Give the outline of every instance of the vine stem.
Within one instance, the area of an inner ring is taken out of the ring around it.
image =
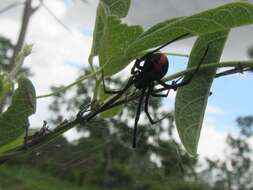
[[[95,111],[91,111],[87,114],[81,117],[78,117],[72,121],[65,121],[57,126],[53,131],[48,134],[43,135],[39,137],[34,137],[25,145],[27,146],[21,145],[11,150],[0,156],[0,164],[14,157],[30,153],[47,144],[55,139],[63,133],[79,124],[85,125],[96,116],[101,113],[115,107],[136,99],[140,96],[139,92],[132,94],[128,97],[120,99],[111,105],[104,107],[102,106]],[[222,72],[221,71],[222,75],[218,73],[215,77],[223,76],[241,72],[246,68],[248,70],[253,68],[253,61],[225,62],[217,63],[213,63],[202,65],[199,69],[199,71],[218,68],[219,67],[233,67],[235,68],[230,70],[231,72],[226,71]],[[188,69],[169,76],[164,79],[165,82],[170,81],[179,77],[181,77],[191,73],[197,68],[195,67]]]
[[[249,67],[253,68],[253,60],[249,60],[251,61],[231,61],[216,63],[212,63],[204,64],[200,66],[199,71],[203,71],[204,70],[217,68],[228,67],[239,67],[238,72],[240,72],[240,69],[244,67]],[[164,78],[163,81],[168,81],[184,76],[193,72],[196,68],[197,67],[192,67],[180,72],[178,72],[174,74]]]
[[[164,54],[172,56],[176,56],[189,58],[190,56],[187,54],[177,53],[167,52],[163,52]]]
[[[45,98],[56,95],[67,90],[68,89],[80,83],[85,80],[93,77],[101,72],[102,70],[108,63],[105,64],[97,70],[92,73],[91,74],[82,76],[77,80],[76,81],[55,91],[47,94],[37,96],[36,98],[38,99]],[[203,65],[200,68],[200,70],[218,67],[229,67],[244,66],[253,67],[253,60],[249,61],[232,61],[216,63],[211,63]],[[193,68],[189,68],[186,70],[176,73],[165,78],[164,81],[168,81],[174,79],[192,72],[195,68],[196,67],[191,67]]]

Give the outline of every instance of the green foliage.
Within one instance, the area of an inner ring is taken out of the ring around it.
[[[178,18],[174,18],[167,20],[163,21],[153,26],[147,30],[140,36],[141,38],[153,33],[154,32],[155,32],[160,29],[168,25],[172,24],[172,23],[184,18],[186,17],[176,17]]]
[[[8,143],[4,144],[0,147],[0,155],[8,152],[14,149],[19,146],[22,146],[24,143],[24,135],[23,132],[20,136],[13,140]],[[23,130],[24,132],[24,129]]]
[[[0,145],[2,146],[7,144],[14,140],[16,140],[20,135],[24,133],[24,129],[29,126],[28,117],[34,113],[35,113],[36,107],[36,99],[35,90],[31,82],[26,78],[20,78],[18,82],[18,86],[19,85],[17,89],[14,93],[11,104],[8,108],[6,112],[2,113],[0,116]]]
[[[104,16],[103,33],[95,27],[94,32],[94,36],[99,33],[101,35],[99,39],[100,43],[101,41],[99,55],[100,64],[110,63],[104,69],[106,75],[113,75],[121,70],[135,58],[142,54],[142,52],[149,49],[166,43],[184,34],[189,33],[189,36],[200,35],[229,29],[235,27],[247,24],[251,24],[253,21],[252,17],[253,13],[253,5],[248,3],[244,3],[233,3],[213,9],[188,17],[182,17],[162,22],[152,27],[141,35],[142,31],[140,26],[132,26],[122,25],[117,17]],[[98,11],[97,16],[99,20],[101,11]],[[96,46],[96,44],[92,46]]]
[[[2,74],[1,76],[0,74],[0,103],[2,103],[7,94],[12,91],[13,87],[13,85],[7,78],[6,74]]]
[[[5,152],[23,144],[24,140],[24,131],[29,125],[28,117],[34,113],[36,109],[36,97],[35,90],[31,81],[27,78],[25,76],[27,73],[22,66],[25,58],[30,54],[32,49],[32,45],[25,45],[23,49],[17,56],[15,59],[15,64],[11,66],[9,57],[7,57],[7,52],[11,50],[12,47],[8,39],[0,38],[0,70],[0,90],[0,151],[1,155],[4,151]],[[18,87],[14,92],[14,86],[18,83]],[[6,105],[9,100],[12,103],[8,106]],[[5,112],[2,111],[7,108]]]
[[[185,33],[189,33],[189,36],[202,35],[219,31],[227,30],[231,28],[253,23],[253,5],[249,3],[243,2],[239,2],[235,3],[227,4],[226,5],[213,9],[208,10],[191,16],[176,20],[175,22],[170,22],[166,25],[161,25],[161,27],[158,27],[150,33],[149,30],[147,35],[143,34],[144,36],[133,42],[126,53],[130,55],[136,55],[136,53],[146,50],[150,48],[158,46],[175,39]]]
[[[216,68],[210,69],[197,74],[188,85],[185,86],[178,89],[176,97],[175,110],[176,125],[182,142],[184,145],[188,153],[193,156],[196,156],[197,152],[197,148],[206,107],[208,98],[210,93],[210,89],[214,78],[216,73]],[[201,65],[202,64],[206,64],[214,62],[219,62],[229,31],[224,31],[210,34],[199,37],[194,46],[191,53],[190,58],[188,65],[188,68],[195,67],[202,61]],[[187,76],[186,78],[183,80],[187,80]]]
[[[253,23],[253,5],[249,3],[245,2],[230,3],[220,7],[212,9],[187,17],[181,17],[163,21],[155,25],[143,33],[141,26],[130,26],[121,23],[120,18],[126,16],[129,6],[123,6],[122,13],[119,17],[118,13],[111,17],[110,10],[107,15],[103,6],[103,1],[100,1],[98,8],[96,26],[94,30],[94,36],[99,36],[101,43],[94,43],[93,46],[98,47],[96,53],[91,53],[91,56],[98,54],[99,58],[99,63],[103,68],[105,74],[110,76],[119,72],[124,68],[132,61],[145,53],[149,49],[169,42],[183,35],[188,34],[184,37],[200,36],[194,47],[190,57],[190,62],[188,68],[192,67],[197,65],[204,53],[204,47],[209,47],[208,53],[208,57],[203,61],[204,63],[219,62],[220,57],[222,52],[228,31],[232,28]],[[196,156],[199,137],[204,115],[210,89],[216,71],[215,67],[202,73],[198,74],[190,85],[187,87],[180,89],[176,101],[176,121],[180,137],[189,154]],[[199,85],[203,80],[203,84]],[[186,105],[187,109],[184,109]]]
[[[15,166],[11,166],[5,165],[6,166],[1,166],[0,171],[0,189],[11,190],[34,190],[32,189],[41,190],[57,190],[55,189],[67,190],[71,189],[72,190],[94,190],[96,189],[90,186],[85,186],[81,188],[69,183],[63,181],[51,175],[30,167]]]
[[[97,10],[97,15],[96,19],[94,32],[93,35],[93,39],[92,48],[89,59],[91,60],[94,56],[98,55],[100,49],[101,41],[102,38],[104,34],[104,28],[106,27],[107,17],[111,15],[115,15],[121,18],[125,17],[127,14],[130,6],[131,0],[100,0],[99,3]]]
[[[102,66],[108,63],[109,64],[105,66],[104,70],[104,74],[107,75],[112,75],[122,70],[124,67],[130,63],[131,59],[127,54],[125,54],[126,50],[129,48],[130,44],[138,38],[143,32],[143,30],[141,26],[129,26],[125,24],[122,24],[120,20],[115,16],[111,16],[107,18],[107,20],[106,25],[104,30],[104,34],[101,41],[102,41],[100,48],[99,57],[99,62],[101,66]]]
[[[29,155],[27,159],[16,161],[29,166],[36,165],[60,178],[81,186],[92,185],[88,188],[117,190],[134,189],[204,190],[209,188],[205,183],[196,182],[197,176],[195,169],[196,165],[196,160],[190,158],[173,139],[173,117],[171,113],[165,120],[166,126],[159,123],[154,128],[142,123],[138,127],[138,149],[133,152],[131,146],[132,130],[129,126],[129,118],[133,118],[135,114],[135,102],[124,106],[123,113],[112,119],[119,109],[112,109],[102,114],[103,117],[93,119],[84,126],[79,125],[78,129],[88,135],[71,144],[62,138],[57,141],[42,148],[34,154]],[[131,26],[122,23],[120,19],[127,15],[130,5],[130,0],[99,0],[92,49],[89,59],[91,64],[94,56],[99,56],[100,65],[104,70],[105,75],[110,76],[117,73],[127,66],[131,61],[146,53],[149,49],[174,40],[185,33],[187,37],[199,36],[192,50],[188,68],[193,68],[201,61],[206,64],[219,62],[220,57],[230,28],[253,23],[253,5],[248,3],[232,3],[188,17],[181,17],[161,22],[144,32],[141,26]],[[180,137],[189,154],[196,156],[199,137],[210,88],[217,68],[211,68],[197,74],[190,84],[178,90],[176,101],[175,118]],[[19,86],[12,98],[12,102],[7,111],[0,115],[0,152],[5,152],[23,143],[23,129],[28,126],[28,117],[35,112],[36,106],[35,91],[30,81],[22,77],[19,81]],[[70,187],[67,183],[55,185],[55,179],[39,173],[33,169],[29,171],[12,169],[7,167],[0,171],[3,176],[10,175],[23,186],[28,189],[32,186],[38,189],[75,189],[75,185]],[[91,102],[87,94],[91,94],[89,87],[95,85],[91,79],[84,85],[79,85],[77,91],[70,100],[65,100],[64,93],[56,97],[51,107],[54,112],[54,118],[50,118],[55,125],[61,122],[65,116],[59,113],[61,106],[66,105],[66,112],[78,112],[81,104]],[[232,154],[231,164],[234,168],[231,172],[225,162],[217,167],[220,171],[224,171],[235,179],[238,172],[243,177],[245,172],[249,177],[249,160],[247,156],[251,150],[249,146],[240,139],[229,138],[228,142],[237,154]],[[168,113],[158,110],[161,104],[160,99],[152,99],[150,107],[155,118],[161,118]],[[17,69],[12,70],[9,77],[14,80],[18,78],[16,70],[20,70],[23,60],[26,54],[22,57],[17,57]],[[96,82],[100,104],[110,98],[103,93],[98,79]],[[0,87],[0,95],[4,88],[5,83],[1,74]],[[243,137],[248,139],[250,131],[244,128]],[[224,184],[226,179],[217,175],[218,182]],[[252,123],[251,119],[240,121],[241,125]],[[163,140],[159,138],[164,134],[169,134],[169,140]],[[151,161],[151,157],[155,155],[158,164]],[[244,159],[238,158],[238,153],[243,153]],[[54,137],[60,134],[52,132],[50,137]],[[117,85],[123,86],[120,80],[116,81]],[[45,185],[41,178],[49,181]],[[207,55],[201,60],[207,48]],[[9,186],[7,179],[2,182]],[[240,160],[235,164],[234,159]],[[36,186],[39,182],[42,186]]]
[[[62,138],[57,139],[56,141],[40,149],[40,156],[30,155],[24,162],[30,166],[29,160],[34,160],[32,165],[36,165],[41,169],[46,170],[65,181],[69,181],[75,184],[82,186],[90,184],[100,189],[120,190],[139,189],[168,189],[177,190],[180,186],[196,189],[192,179],[186,180],[188,173],[192,173],[196,161],[189,158],[177,143],[172,140],[162,140],[157,137],[163,134],[167,134],[172,135],[173,125],[173,117],[171,113],[164,121],[170,123],[169,128],[163,128],[160,123],[153,127],[148,124],[140,124],[138,131],[138,149],[132,150],[132,131],[129,120],[135,116],[135,102],[124,105],[123,113],[105,120],[100,117],[95,118],[85,125],[77,127],[79,130],[89,135],[80,139],[74,143],[69,143]],[[75,112],[82,102],[89,102],[89,96],[93,90],[90,87],[95,84],[93,80],[87,80],[84,84],[80,85],[74,94],[70,97],[63,94],[54,98],[54,101],[49,108],[53,111],[53,124],[59,123],[60,118],[64,117],[59,111],[62,106],[67,109],[62,112],[65,113],[70,111]],[[155,98],[150,98],[150,110],[154,119],[161,118],[169,113],[158,111],[161,104],[161,99]],[[112,83],[114,87],[122,86],[124,82],[120,78],[116,78],[108,83]],[[160,168],[149,159],[154,153],[161,162]],[[148,138],[152,138],[154,143],[148,143]]]

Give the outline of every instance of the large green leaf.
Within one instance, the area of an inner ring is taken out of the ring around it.
[[[165,26],[163,21],[159,28],[159,25],[146,35],[142,35],[140,38],[130,45],[126,53],[128,55],[133,57],[137,56],[139,52],[144,51],[150,48],[158,46],[177,38],[184,34],[189,33],[188,37],[196,35],[202,35],[219,31],[227,30],[231,28],[249,24],[253,24],[253,5],[249,3],[245,2],[237,2],[218,7],[219,8],[212,9],[196,14],[192,16],[177,20],[173,22],[168,22]]]
[[[134,59],[143,54],[143,52],[149,49],[173,40],[188,33],[188,37],[196,35],[202,35],[215,32],[222,31],[239,26],[253,23],[253,5],[249,3],[240,2],[238,3],[232,3],[188,17],[181,17],[161,22],[155,25],[145,32],[143,33],[140,26],[129,26],[120,23],[119,19],[116,17],[109,16],[104,26],[103,35],[100,48],[99,57],[100,65],[109,64],[105,68],[105,75],[111,75],[117,73]]]
[[[7,111],[1,114],[0,117],[0,146],[2,146],[11,142],[15,140],[19,137],[24,133],[24,129],[29,125],[28,118],[28,117],[34,113],[35,113],[36,107],[36,99],[35,90],[31,82],[31,81],[26,78],[20,78],[18,82],[18,87],[16,91],[14,93],[11,104],[7,110]]]
[[[191,155],[196,156],[197,152],[197,148],[206,107],[211,85],[213,81],[216,71],[216,67],[215,69],[207,70],[197,74],[192,80],[189,84],[178,89],[176,97],[175,110],[175,116],[176,126],[181,140],[188,153]],[[199,37],[193,47],[190,57],[188,68],[197,66],[199,62],[203,60],[202,64],[206,64],[214,62],[219,62],[222,52],[225,43],[229,32],[226,31],[219,32],[210,34]],[[205,53],[206,53],[204,59],[202,59]],[[206,51],[207,47],[208,49],[207,54]]]
[[[15,148],[24,144],[24,136],[22,133],[22,135],[18,137],[14,140],[8,143],[1,146],[0,147],[0,155],[1,155],[11,150],[15,149]]]
[[[180,20],[181,19],[186,18],[184,17],[176,17],[178,18],[174,18],[160,22],[161,23],[156,24],[144,32],[140,37],[141,38],[154,32],[155,32],[161,28],[165,26],[167,26],[172,23]]]
[[[123,69],[126,65],[130,63],[132,59],[128,56],[125,53],[126,50],[132,42],[138,38],[143,32],[143,28],[140,26],[129,26],[125,24],[122,24],[119,18],[115,16],[109,16],[107,20],[107,24],[106,24],[102,41],[100,48],[99,57],[99,62],[102,67],[104,64],[108,64],[104,69],[104,74],[107,75],[112,75],[118,72]]]
[[[103,36],[104,30],[105,24],[106,26],[107,17],[111,15],[115,15],[121,18],[125,17],[127,14],[130,6],[131,0],[100,0],[99,3],[97,10],[97,14],[96,19],[95,26],[93,34],[93,42],[91,51],[90,55],[90,59],[92,59],[92,57],[98,55],[99,51],[100,43],[101,43],[101,39]]]

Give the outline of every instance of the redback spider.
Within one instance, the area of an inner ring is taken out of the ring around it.
[[[119,90],[112,91],[107,89],[106,88],[104,80],[103,71],[102,72],[102,80],[104,88],[105,93],[112,94],[117,94],[106,102],[99,110],[102,110],[111,105],[116,101],[133,85],[141,92],[135,118],[133,136],[133,148],[137,147],[136,146],[137,126],[140,116],[141,110],[141,106],[143,102],[144,98],[145,98],[144,110],[151,124],[154,124],[162,120],[154,121],[148,111],[148,105],[150,96],[157,97],[167,97],[171,89],[176,90],[180,87],[188,84],[192,79],[197,72],[207,53],[209,47],[207,47],[203,56],[194,72],[190,74],[179,83],[182,78],[179,78],[171,83],[172,84],[167,84],[161,80],[165,76],[167,72],[169,67],[169,63],[166,55],[158,52],[158,51],[166,46],[171,43],[189,35],[189,33],[182,35],[172,41],[168,42],[154,50],[149,52],[139,59],[136,59],[134,64],[131,70],[131,75],[127,83],[123,89]],[[155,85],[157,83],[163,87],[155,90]],[[164,94],[160,94],[159,92],[163,92],[164,90],[168,92]]]

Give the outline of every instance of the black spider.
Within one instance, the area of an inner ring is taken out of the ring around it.
[[[117,94],[109,100],[101,107],[97,113],[102,110],[116,102],[132,85],[133,85],[142,92],[140,96],[135,119],[133,138],[133,148],[137,147],[136,146],[137,126],[139,119],[141,111],[141,106],[144,99],[145,98],[144,110],[151,124],[154,124],[161,120],[155,121],[153,120],[148,111],[148,105],[150,96],[157,97],[167,97],[171,89],[175,90],[179,87],[183,86],[189,83],[197,72],[201,64],[207,53],[208,47],[203,56],[196,69],[190,76],[188,75],[186,79],[182,80],[182,82],[178,83],[181,78],[174,81],[173,80],[171,84],[167,84],[161,80],[165,76],[167,72],[169,67],[169,63],[166,55],[158,52],[161,49],[171,43],[181,38],[185,37],[190,34],[187,33],[177,38],[146,54],[141,58],[136,60],[131,70],[131,75],[127,83],[123,89],[115,91],[106,90],[103,73],[102,71],[102,80],[104,88],[105,93],[112,94]],[[162,86],[162,88],[154,90],[155,85],[156,83]],[[160,94],[159,92],[163,92],[164,90],[168,92],[164,94]]]

